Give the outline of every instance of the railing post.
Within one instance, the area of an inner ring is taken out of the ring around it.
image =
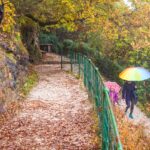
[[[68,50],[70,51],[70,60],[71,68],[71,72],[73,72],[73,55],[72,57],[73,53],[72,50]]]
[[[63,55],[62,57],[63,53],[63,50],[61,48],[61,70],[63,67]]]
[[[86,69],[87,65],[86,67],[86,60],[84,56],[84,69],[83,67],[84,71],[84,85],[87,86],[86,81],[87,83],[86,79],[87,81],[86,71],[87,67]]]
[[[80,53],[78,53],[78,59],[79,71],[79,78],[80,76],[81,66]]]

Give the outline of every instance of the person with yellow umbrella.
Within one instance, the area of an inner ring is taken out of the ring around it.
[[[119,77],[124,80],[126,80],[125,84],[123,86],[122,94],[122,98],[125,99],[126,103],[126,107],[125,112],[126,114],[129,108],[130,108],[130,112],[129,116],[132,120],[133,118],[133,114],[134,106],[137,102],[136,88],[134,80],[135,81],[142,81],[147,79],[150,78],[150,72],[144,68],[142,67],[130,67],[128,68],[127,68],[119,74]]]

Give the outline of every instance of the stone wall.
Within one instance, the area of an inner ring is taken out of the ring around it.
[[[8,104],[8,103],[16,100],[19,99],[19,90],[21,85],[22,85],[27,74],[29,61],[28,53],[22,43],[19,37],[12,35],[4,33],[0,33],[0,112],[3,111],[4,111],[3,106]]]

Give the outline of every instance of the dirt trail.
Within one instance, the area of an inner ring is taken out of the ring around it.
[[[39,73],[39,82],[36,87],[34,87],[27,98],[23,104],[21,112],[14,118],[5,123],[0,130],[0,150],[96,150],[98,149],[96,141],[97,137],[96,132],[94,128],[95,124],[92,117],[94,112],[93,111],[92,104],[89,102],[87,93],[81,82],[71,75],[59,69],[61,68],[59,64],[52,65],[44,64],[35,66],[35,70]],[[59,59],[56,55],[52,54],[48,54],[44,59],[44,61],[51,59]]]

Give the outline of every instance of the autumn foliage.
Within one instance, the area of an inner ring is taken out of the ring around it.
[[[1,30],[5,32],[14,32],[14,28],[15,22],[14,18],[15,16],[15,10],[14,5],[10,2],[8,0],[6,4],[4,1],[4,17],[2,21],[2,24],[0,24],[0,30]]]
[[[115,107],[114,111],[116,116],[117,121],[120,135],[121,141],[123,145],[124,150],[150,150],[150,141],[148,137],[146,135],[145,137],[144,129],[142,125],[142,121],[141,124],[140,126],[140,124],[136,125],[135,125],[124,116],[124,112],[120,111],[120,109],[116,107]]]

